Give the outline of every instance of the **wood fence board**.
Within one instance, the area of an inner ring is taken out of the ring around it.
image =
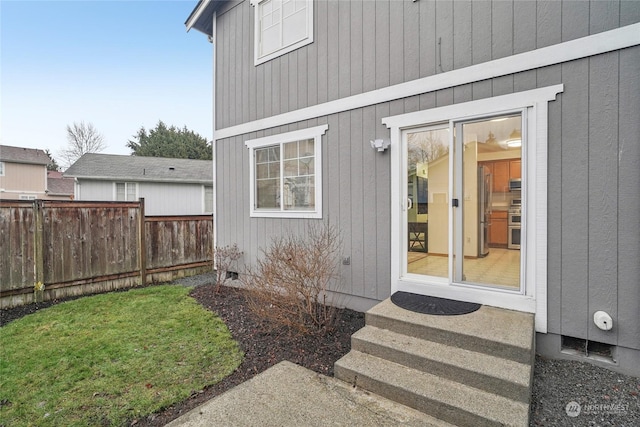
[[[46,286],[45,300],[64,295],[73,295],[119,287],[129,287],[139,283],[142,259],[138,252],[140,237],[138,229],[141,211],[139,203],[84,202],[78,203],[41,201],[25,203],[10,203],[0,201],[0,298],[0,303],[3,307],[29,303],[33,301],[32,289],[35,277],[36,239],[36,203],[42,208],[42,231],[41,248],[44,266],[42,276]],[[196,216],[150,217],[144,219],[146,269],[155,271],[156,277],[172,277],[183,274],[182,270],[194,271],[212,264],[213,220],[211,215]],[[116,287],[109,284],[118,282]]]

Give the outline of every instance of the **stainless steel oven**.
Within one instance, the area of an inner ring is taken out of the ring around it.
[[[520,225],[516,226],[508,226],[508,249],[521,249],[521,229]]]
[[[507,245],[508,249],[520,249],[521,245],[521,223],[522,219],[521,206],[521,199],[512,199],[510,207],[508,211],[508,243]]]

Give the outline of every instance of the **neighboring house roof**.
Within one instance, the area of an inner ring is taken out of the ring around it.
[[[57,171],[47,171],[47,187],[49,195],[63,195],[74,196],[74,182],[73,178],[64,178],[62,173]]]
[[[28,164],[47,165],[51,163],[51,159],[43,150],[19,147],[0,145],[0,161]]]
[[[64,176],[78,178],[113,181],[118,180],[158,182],[211,183],[213,179],[213,162],[209,160],[200,160],[148,157],[86,153],[65,171]]]

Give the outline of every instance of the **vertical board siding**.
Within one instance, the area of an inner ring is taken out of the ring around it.
[[[617,239],[618,215],[617,196],[618,174],[618,65],[619,53],[614,52],[590,58],[589,87],[589,115],[590,119],[589,134],[589,207],[588,211],[589,223],[588,233],[589,237],[589,314],[602,310],[608,312],[613,318],[617,319],[617,252],[618,246]],[[594,341],[615,343],[615,337],[597,328],[593,322],[589,322],[588,338]]]
[[[561,263],[553,268],[559,268],[560,276],[552,288],[563,291],[559,299],[552,298],[553,303],[562,301],[561,311],[562,317],[554,326],[561,326],[561,329],[551,331],[573,336],[586,336],[586,327],[588,300],[588,253],[589,245],[588,232],[588,215],[575,215],[588,211],[589,189],[588,183],[589,169],[588,151],[589,143],[589,110],[588,105],[589,93],[588,86],[589,60],[581,60],[562,65],[562,81],[571,89],[562,94],[562,117],[564,125],[561,130],[561,138],[553,142],[554,148],[558,149],[558,162],[549,165],[552,172],[557,173],[550,182],[555,183],[550,188],[553,199],[549,205],[559,208],[557,213],[553,212],[553,217],[573,217],[569,220],[559,223],[561,240],[554,242],[554,248],[561,248]]]
[[[249,217],[249,155],[243,141],[326,123],[330,126],[323,138],[323,221],[339,228],[343,239],[343,256],[351,256],[351,265],[339,267],[345,282],[343,292],[380,301],[390,295],[390,241],[402,236],[390,236],[390,168],[388,152],[378,153],[368,147],[368,140],[389,137],[389,130],[380,122],[383,117],[563,83],[565,91],[549,104],[548,143],[548,327],[550,332],[640,349],[637,314],[640,309],[639,267],[637,258],[640,248],[640,197],[636,188],[640,178],[638,47],[461,86],[230,138],[216,143],[217,177],[219,200],[218,245],[238,243],[246,261],[258,258],[272,239],[285,233],[302,233],[311,221]],[[253,66],[253,9],[247,0],[219,16],[218,26],[217,127],[222,128],[263,118],[408,81],[552,45],[640,21],[640,8],[635,1],[449,1],[421,0],[417,2],[388,0],[343,2],[314,0],[314,43],[261,65]],[[591,319],[595,310],[609,311],[619,329],[607,334],[595,328]],[[231,87],[249,87],[248,93]],[[243,114],[228,114],[235,107]]]
[[[638,7],[628,1],[506,1],[502,0],[454,1],[421,0],[416,2],[389,0],[314,0],[314,40],[311,44],[259,65],[254,66],[254,22],[255,8],[246,0],[221,11],[217,17],[217,45],[215,49],[217,66],[216,97],[216,127],[224,128],[387,86],[524,52],[640,21]],[[507,94],[512,82],[498,81],[498,90]]]
[[[640,123],[638,119],[640,102],[640,74],[637,69],[640,62],[640,46],[620,52],[619,122],[618,171],[618,227],[617,231],[618,249],[618,317],[627,321],[618,325],[618,344],[630,348],[640,348],[640,322],[634,321],[640,312],[640,287],[638,283],[640,276],[640,263],[639,259],[640,249],[640,198],[638,188],[640,181]]]

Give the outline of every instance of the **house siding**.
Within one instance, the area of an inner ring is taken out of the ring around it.
[[[167,215],[200,215],[204,214],[203,184],[184,184],[168,183],[138,182],[138,197],[145,198],[145,212],[146,216]],[[104,181],[79,179],[80,189],[80,197],[76,200],[101,201],[114,201],[114,181]]]
[[[216,85],[216,105],[225,106],[216,110],[216,128],[224,128],[412,80],[469,66],[598,33],[640,21],[636,1],[595,1],[589,2],[561,1],[445,1],[421,0],[416,2],[388,0],[314,1],[314,43],[257,66],[253,65],[253,24],[254,8],[245,0],[218,13],[216,61],[219,67]],[[495,94],[510,93],[514,84],[512,76],[492,81]],[[460,90],[474,90],[475,84]]]
[[[390,215],[390,165],[388,153],[377,153],[367,145],[370,139],[389,138],[389,131],[380,121],[384,117],[559,84],[566,89],[549,105],[548,152],[548,331],[552,334],[571,336],[640,350],[640,288],[637,281],[640,276],[640,194],[636,188],[640,180],[640,75],[640,47],[636,46],[590,57],[423,94],[216,141],[218,207],[217,245],[238,243],[248,260],[256,258],[271,239],[289,231],[301,233],[312,220],[249,218],[249,153],[243,141],[322,124],[330,125],[323,139],[323,221],[339,227],[343,241],[343,256],[351,256],[350,266],[341,266],[344,282],[341,291],[372,302],[389,297],[391,238]],[[454,1],[356,1],[314,1],[314,43],[254,68],[253,64],[253,9],[247,0],[218,15],[216,105],[229,107],[217,108],[216,127],[220,129],[381,88],[552,45],[640,22],[640,3],[632,1],[575,2],[571,1]],[[596,310],[606,310],[614,319],[614,331],[604,332],[595,327],[591,317]]]
[[[46,182],[46,167],[42,165],[19,163],[13,163],[9,161],[4,161],[5,167],[5,172],[4,176],[0,176],[0,189],[4,190],[0,195],[4,199],[18,199],[20,195],[34,195],[40,198],[45,198]]]

